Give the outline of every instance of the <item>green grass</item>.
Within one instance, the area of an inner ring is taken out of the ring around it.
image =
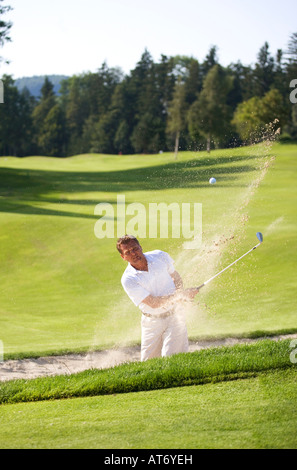
[[[120,278],[125,267],[115,248],[115,239],[97,239],[94,234],[94,226],[99,217],[93,214],[98,202],[111,202],[116,211],[117,194],[125,195],[126,203],[141,202],[146,206],[150,202],[200,202],[203,206],[203,246],[198,250],[183,250],[180,239],[142,239],[144,250],[159,248],[168,251],[176,261],[176,266],[188,286],[200,284],[252,247],[257,241],[255,231],[262,231],[265,240],[262,246],[202,290],[198,300],[188,312],[188,330],[191,338],[238,336],[251,336],[296,331],[296,252],[295,248],[296,218],[296,189],[295,180],[297,145],[275,145],[271,150],[261,146],[229,150],[215,150],[211,154],[187,152],[181,153],[176,163],[172,154],[144,156],[127,156],[83,155],[65,159],[34,157],[19,159],[11,157],[0,157],[0,222],[1,226],[0,279],[0,332],[4,347],[5,359],[103,348],[117,344],[140,343],[140,311],[130,303],[120,284]],[[217,185],[209,185],[208,181],[211,176],[217,177]]]
[[[0,406],[0,448],[5,449],[205,449],[297,449],[297,421],[296,402],[297,398],[296,377],[296,370],[290,369],[269,371],[260,373],[256,377],[199,386],[192,386],[143,392],[80,398],[32,403],[20,403]]]
[[[134,392],[176,387],[238,379],[269,370],[294,367],[290,360],[290,341],[279,341],[263,340],[253,344],[219,348],[213,348],[192,353],[174,355],[168,358],[158,358],[142,363],[129,363],[109,369],[99,370],[94,369],[75,374],[41,378],[29,380],[15,380],[1,383],[0,394],[0,403],[8,403],[36,401],[109,394]]]
[[[115,239],[98,240],[94,234],[95,217],[94,208],[100,202],[110,202],[116,210],[117,194],[125,195],[126,203],[141,202],[146,206],[150,202],[200,202],[203,206],[203,244],[199,250],[182,250],[182,239],[142,239],[144,250],[163,249],[171,254],[187,286],[200,284],[252,247],[257,242],[255,232],[262,231],[265,242],[254,252],[203,289],[197,301],[187,311],[189,338],[246,337],[296,332],[296,167],[297,145],[276,145],[272,149],[264,146],[214,151],[210,154],[188,152],[180,153],[176,163],[172,154],[145,156],[127,156],[83,155],[61,160],[47,157],[0,158],[0,296],[0,339],[4,344],[4,359],[107,348],[107,346],[140,343],[140,315],[122,290],[120,280],[125,265],[115,249]],[[203,448],[297,448],[296,407],[296,365],[290,362],[290,342],[265,340],[253,344],[207,350],[139,363],[127,364],[107,370],[91,370],[72,375],[2,382],[0,390],[0,448],[198,449]],[[207,184],[211,175],[217,178],[216,186]]]
[[[7,449],[220,449],[297,449],[296,374],[296,365],[290,361],[291,346],[288,340],[276,341],[262,340],[252,344],[216,348],[164,358],[153,359],[144,363],[125,364],[108,370],[91,370],[76,374],[28,380],[9,381],[0,385],[0,449]]]

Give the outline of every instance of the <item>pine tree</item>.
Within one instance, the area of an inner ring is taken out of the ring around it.
[[[210,70],[216,65],[218,65],[217,48],[218,50],[217,46],[211,46],[209,51],[205,58],[205,59],[201,66],[202,77],[202,81],[204,80]]]
[[[174,151],[175,155],[175,159],[177,159],[177,154],[178,154],[180,134],[182,130],[186,127],[186,116],[185,89],[185,85],[182,81],[181,77],[179,77],[175,85],[172,101],[169,104],[168,110],[167,131],[168,134],[174,135],[175,139],[175,149]]]
[[[289,40],[287,53],[289,56],[289,60],[292,62],[297,63],[297,32],[296,32],[292,34],[291,35]]]
[[[41,89],[41,97],[32,114],[35,137],[35,142],[40,153],[45,155],[54,156],[62,156],[61,154],[63,146],[57,144],[58,140],[60,139],[64,141],[64,133],[62,137],[57,135],[61,128],[62,112],[57,104],[56,97],[54,91],[54,87],[50,80],[46,77],[43,85]]]
[[[66,131],[68,136],[67,145],[67,155],[82,153],[89,150],[83,148],[82,135],[85,122],[89,115],[89,109],[86,98],[86,87],[83,78],[85,77],[75,76],[75,75],[63,81],[61,88],[61,96],[60,100],[66,122]]]
[[[41,96],[39,102],[35,108],[33,114],[36,126],[40,126],[53,106],[56,104],[56,97],[54,91],[54,87],[50,80],[46,77],[43,85],[41,89]]]
[[[207,151],[210,152],[211,144],[211,139],[224,139],[230,127],[231,109],[227,103],[228,99],[228,95],[232,89],[233,84],[232,77],[219,65],[214,65],[209,71],[203,83],[203,88],[197,99],[192,105],[189,111],[188,119],[190,132],[194,139],[198,133],[202,135],[206,138],[207,144]]]
[[[65,121],[64,114],[59,104],[55,104],[49,111],[44,121],[44,126],[39,138],[39,145],[45,155],[49,156],[64,157],[66,153],[66,144],[65,125]]]
[[[292,80],[297,78],[297,33],[293,33],[290,37],[287,50],[286,53],[287,60],[285,66],[286,64],[286,68],[287,80],[289,84]]]
[[[32,123],[31,116],[33,103],[32,98],[28,92],[24,90],[21,94],[14,84],[14,80],[9,76],[4,75],[2,79],[5,87],[5,105],[0,105],[0,154],[5,155],[24,156],[28,154],[32,148]]]
[[[165,126],[162,115],[162,104],[159,99],[159,95],[156,77],[156,67],[148,51],[146,49],[133,72],[132,70],[130,85],[133,89],[134,94],[135,116],[136,122],[133,129],[131,137],[131,142],[136,153],[150,153],[159,151],[161,146],[163,146],[165,131]]]
[[[263,97],[269,90],[272,86],[274,81],[274,69],[275,65],[274,58],[270,54],[269,49],[269,45],[266,41],[265,44],[261,48],[258,54],[258,60],[255,66],[254,73],[254,94],[258,96]]]
[[[197,94],[201,91],[202,87],[201,67],[196,59],[192,59],[189,65],[188,69],[188,73],[185,79],[185,101],[188,106],[192,105],[192,103],[197,99]]]

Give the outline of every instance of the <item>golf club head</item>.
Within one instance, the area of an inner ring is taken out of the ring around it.
[[[260,242],[261,244],[263,241],[263,236],[261,232],[257,232],[256,235],[258,239]]]

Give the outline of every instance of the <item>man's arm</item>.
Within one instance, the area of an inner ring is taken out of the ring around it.
[[[175,271],[171,274],[170,275],[174,282],[176,289],[182,289],[183,287],[183,283],[182,279],[180,275],[177,271]]]
[[[150,295],[143,300],[142,302],[152,308],[167,307],[168,309],[174,300],[175,294],[171,294],[173,295],[161,296],[158,297]]]
[[[196,288],[191,288],[183,289],[179,290],[173,294],[166,296],[160,296],[158,297],[150,295],[145,298],[142,302],[152,308],[165,307],[169,309],[172,305],[172,304],[177,302],[193,300],[198,293],[200,289]]]
[[[199,293],[199,289],[195,288],[183,289],[183,282],[181,277],[177,271],[175,271],[170,275],[174,282],[177,291],[173,294],[165,296],[161,296],[157,297],[150,295],[143,300],[142,302],[152,308],[167,307],[169,309],[173,302],[179,301],[192,300]]]
[[[175,295],[176,299],[180,301],[185,300],[193,300],[196,295],[198,294],[199,290],[198,288],[190,288],[184,289],[183,286],[183,282],[181,277],[177,271],[175,271],[169,276],[171,276],[175,284],[177,291]]]

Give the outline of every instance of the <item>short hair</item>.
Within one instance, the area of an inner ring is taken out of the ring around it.
[[[126,245],[130,243],[131,241],[135,241],[140,247],[140,244],[138,240],[135,236],[125,234],[127,235],[125,235],[121,237],[117,240],[117,251],[118,249],[119,253],[122,253],[121,246],[122,245]]]

